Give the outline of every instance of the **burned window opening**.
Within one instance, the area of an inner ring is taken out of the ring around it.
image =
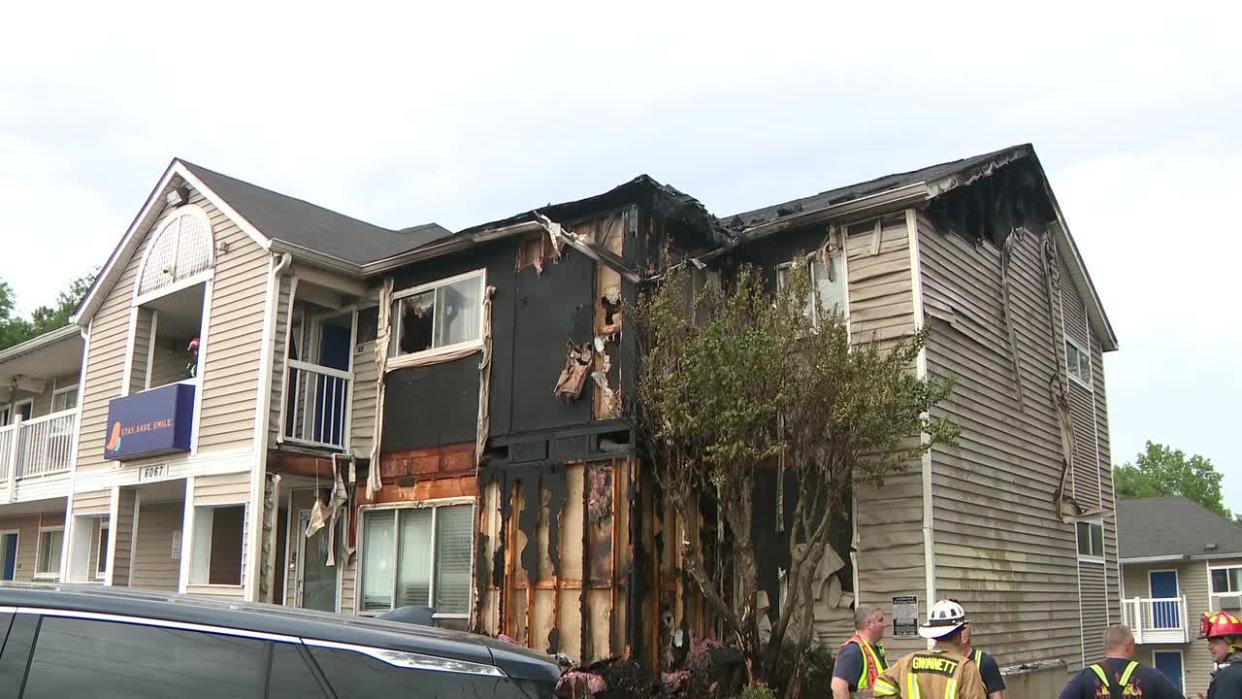
[[[398,342],[400,354],[412,354],[433,348],[434,308],[434,292],[429,291],[398,301],[402,332]]]
[[[592,364],[592,352],[591,343],[580,344],[568,342],[566,346],[566,353],[565,364],[554,388],[554,394],[557,398],[565,400],[577,400],[581,395]]]

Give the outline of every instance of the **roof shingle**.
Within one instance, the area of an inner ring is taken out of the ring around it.
[[[1120,559],[1165,556],[1209,556],[1242,555],[1242,527],[1184,497],[1178,496],[1120,499],[1117,506]]]

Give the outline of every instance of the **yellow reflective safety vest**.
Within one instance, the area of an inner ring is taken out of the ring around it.
[[[873,687],[878,676],[882,672],[888,667],[885,658],[883,644],[878,644],[878,650],[860,636],[856,634],[842,644],[838,650],[838,654],[847,646],[852,643],[858,645],[861,651],[862,659],[862,668],[859,679],[854,684],[859,691]]]
[[[1118,680],[1118,684],[1114,685],[1110,679],[1105,669],[1099,664],[1095,664],[1089,667],[1102,683],[1103,688],[1115,697],[1128,696],[1126,692],[1131,678],[1136,669],[1141,665],[1135,661],[1130,661],[1125,668]]]
[[[970,659],[950,650],[933,650],[913,653],[902,658],[875,680],[874,697],[900,697],[904,699],[986,699],[986,692],[977,664]]]

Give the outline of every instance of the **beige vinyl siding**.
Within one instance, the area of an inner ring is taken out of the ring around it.
[[[1103,511],[1104,535],[1107,582],[1108,607],[1110,624],[1121,622],[1120,601],[1120,568],[1118,562],[1118,536],[1116,520],[1116,499],[1114,489],[1103,359],[1099,344],[1092,338],[1092,357],[1094,412],[1096,424],[1095,442],[1101,485],[1101,506]]]
[[[284,402],[286,376],[285,372],[288,353],[290,313],[290,295],[294,278],[285,274],[280,280],[276,305],[274,309],[275,315],[272,355],[273,359],[271,388],[272,396],[269,406],[268,431],[268,447],[273,448],[278,444],[283,428],[281,419]]]
[[[73,511],[74,515],[110,514],[111,505],[111,490],[101,490],[100,491],[76,493],[73,500]]]
[[[7,533],[15,530],[18,534],[17,554],[14,575],[14,582],[32,582],[34,574],[40,527],[50,528],[63,526],[64,519],[63,512],[6,517],[0,518],[0,532]]]
[[[211,221],[216,252],[209,325],[206,332],[207,350],[201,418],[198,427],[200,449],[249,447],[251,443],[258,379],[258,361],[266,289],[268,254],[197,192],[191,191],[191,203],[201,206]],[[158,205],[146,221],[147,226],[132,258],[117,262],[124,268],[116,283],[104,293],[103,300],[92,321],[82,406],[78,471],[83,472],[109,467],[103,457],[108,401],[120,395],[130,337],[130,321],[135,281],[149,238],[150,228],[165,213]],[[177,360],[178,368],[183,370],[185,355]],[[170,188],[184,184],[175,177]]]
[[[1105,564],[1085,561],[1079,561],[1079,569],[1083,641],[1084,651],[1083,663],[1088,664],[1101,661],[1104,657],[1104,651],[1101,640],[1108,625],[1108,612],[1105,600]]]
[[[922,478],[919,464],[912,464],[908,470],[889,478],[883,489],[860,488],[856,494],[858,595],[861,602],[889,606],[894,595],[917,595],[925,604],[926,588],[922,526]],[[909,236],[903,215],[884,219],[879,255],[872,255],[874,222],[851,226],[846,240],[849,320],[853,342],[897,340],[915,332],[912,271],[910,264]],[[837,644],[852,631],[852,620],[847,613],[832,616],[831,621],[817,620],[816,630],[823,641]],[[898,652],[924,647],[922,640],[889,638],[886,642],[891,650]]]
[[[250,490],[250,472],[239,472],[235,473],[212,476],[198,476],[194,482],[194,503],[195,507],[229,505],[243,505],[248,503]]]
[[[110,400],[121,395],[129,339],[131,312],[135,281],[148,241],[144,238],[131,258],[116,262],[124,268],[115,285],[106,292],[98,310],[91,320],[85,376],[81,400],[82,409],[80,421],[77,466],[79,472],[108,468],[103,456],[108,405]],[[146,222],[149,226],[162,214],[163,206],[156,206]],[[129,571],[126,567],[117,569],[127,575]]]
[[[150,387],[157,387],[181,381],[187,379],[187,367],[190,361],[190,355],[186,347],[176,346],[172,344],[174,340],[164,338],[156,342],[152,359],[152,366],[150,380]]]
[[[339,604],[340,612],[344,614],[354,614],[356,602],[356,590],[358,557],[354,556],[352,561],[343,561],[346,557],[342,555],[338,557],[341,568],[339,578],[340,599]]]
[[[183,523],[183,503],[179,501],[167,502],[140,502],[138,514],[137,543],[134,550],[133,572],[131,586],[137,588],[175,591],[179,589],[180,561],[172,557],[174,536],[179,538]]]
[[[43,392],[33,393],[19,391],[14,402],[18,402],[28,399],[33,400],[32,411],[32,418],[37,418],[45,416],[53,412],[53,396],[56,390],[77,384],[80,376],[76,373],[44,378],[45,383]]]
[[[235,598],[240,600],[244,598],[244,586],[212,585],[188,585],[186,593],[192,595],[201,595],[218,597]]]
[[[147,386],[148,373],[154,371],[155,357],[150,356],[150,351],[155,314],[151,309],[139,308],[137,314],[131,319],[133,354],[131,361],[130,377],[127,392],[132,394],[144,390]]]
[[[956,380],[952,395],[939,406],[938,414],[955,422],[962,429],[958,445],[934,449],[931,459],[933,476],[936,595],[961,600],[975,623],[976,644],[996,656],[1002,665],[1060,658],[1073,668],[1081,664],[1082,648],[1079,620],[1077,556],[1073,526],[1059,521],[1054,497],[1061,474],[1061,438],[1047,385],[1056,370],[1061,338],[1051,336],[1038,240],[1030,235],[1015,244],[1010,268],[1011,308],[1021,368],[1022,406],[1018,402],[1003,315],[1000,250],[987,242],[976,247],[959,236],[937,232],[929,221],[919,217],[919,239],[924,305],[931,333],[927,349],[928,371],[933,378]]]
[[[377,380],[378,370],[374,359],[375,341],[369,341],[356,346],[353,356],[353,367],[352,406],[350,432],[350,445],[352,454],[363,457],[369,457],[374,435],[374,428],[377,411]]]
[[[202,408],[198,431],[198,445],[200,450],[246,447],[252,446],[260,368],[260,361],[270,256],[234,223],[194,191],[190,202],[200,205],[207,213],[212,223],[217,252],[211,295],[205,366],[202,378]],[[220,254],[221,244],[227,246],[228,252]]]
[[[132,551],[134,539],[134,528],[137,499],[134,489],[119,489],[119,495],[116,520],[111,535],[116,542],[112,546],[115,550],[112,562],[112,584],[116,586],[130,586]]]

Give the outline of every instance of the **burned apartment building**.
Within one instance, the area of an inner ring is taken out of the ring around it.
[[[627,655],[657,665],[716,628],[679,568],[680,530],[649,469],[629,408],[640,356],[624,312],[671,254],[692,259],[703,276],[726,276],[741,263],[759,265],[774,285],[799,253],[807,254],[815,292],[842,311],[855,343],[898,340],[928,326],[932,335],[915,368],[923,376],[956,380],[954,394],[938,408],[962,427],[958,444],[938,448],[878,490],[861,488],[821,568],[815,602],[817,636],[833,646],[846,636],[853,604],[880,604],[895,618],[891,650],[920,646],[909,625],[936,597],[956,597],[970,610],[979,642],[1005,663],[1063,672],[1093,660],[1100,630],[1120,618],[1114,509],[1102,353],[1116,349],[1115,337],[1034,151],[1019,146],[733,215],[714,216],[696,199],[644,176],[587,199],[551,205],[453,233],[435,224],[386,229],[175,159],[106,263],[76,318],[83,340],[54,336],[1,355],[0,374],[16,377],[14,398],[50,390],[48,425],[0,427],[0,446],[37,443],[12,436],[36,426],[50,453],[0,449],[0,477],[8,478],[9,503],[0,504],[6,575],[182,591],[369,616],[408,605],[432,608],[434,624],[479,631],[582,662]],[[782,565],[781,490],[775,472],[762,478],[754,532],[761,542],[763,603],[773,615],[780,607]],[[38,367],[33,350],[54,344],[81,354],[81,371],[57,349],[55,366]]]
[[[1117,553],[1101,356],[1117,344],[1041,167],[1029,145],[885,178],[734,216],[713,217],[696,200],[644,177],[596,197],[543,208],[464,231],[423,249],[423,259],[393,273],[392,328],[399,333],[421,313],[435,284],[479,275],[471,298],[482,298],[480,348],[464,356],[400,359],[387,365],[380,473],[386,483],[409,483],[401,498],[475,495],[472,628],[583,661],[628,654],[657,663],[682,640],[711,634],[713,626],[678,567],[680,532],[647,467],[626,406],[636,371],[635,339],[617,310],[656,272],[663,249],[694,260],[705,274],[727,274],[741,262],[760,266],[775,285],[794,258],[806,253],[815,292],[843,312],[855,342],[899,340],[928,325],[933,334],[916,368],[922,375],[956,381],[954,395],[939,408],[963,429],[959,444],[938,448],[878,490],[859,489],[853,512],[822,567],[815,601],[818,636],[829,644],[848,636],[852,604],[866,601],[902,615],[890,648],[918,647],[909,622],[938,597],[955,597],[971,608],[980,642],[1006,662],[1065,671],[1095,658],[1094,638],[1119,617]],[[775,473],[762,479],[756,534],[767,557],[761,574],[764,601],[773,615],[779,605],[783,550]]]

